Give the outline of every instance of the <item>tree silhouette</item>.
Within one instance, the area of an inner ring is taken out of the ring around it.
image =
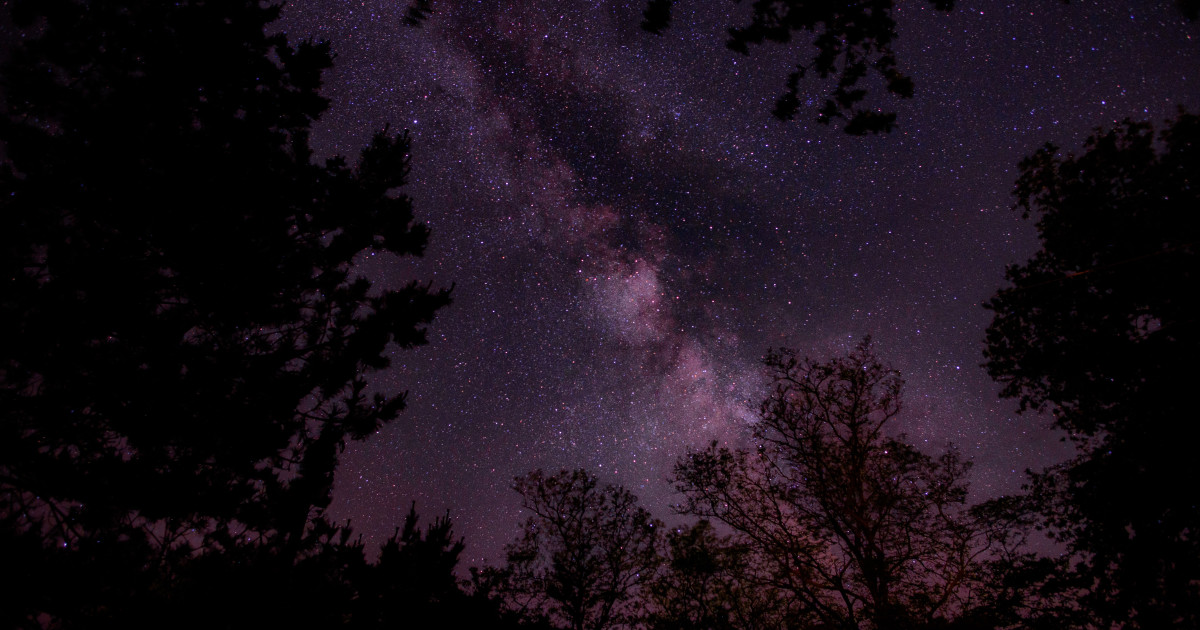
[[[788,627],[781,611],[786,609],[783,591],[771,585],[763,574],[751,547],[733,541],[730,536],[719,536],[709,521],[701,520],[690,526],[678,528],[668,534],[669,557],[664,570],[651,586],[653,601],[649,626],[657,630],[762,630]]]
[[[254,0],[85,2],[81,0],[17,0],[8,4],[22,35],[2,71],[0,202],[0,410],[0,539],[8,571],[22,582],[0,606],[9,625],[118,623],[170,602],[174,587],[202,574],[220,574],[205,564],[246,561],[273,575],[335,558],[324,551],[346,543],[341,531],[323,521],[338,455],[348,440],[368,437],[402,410],[405,396],[371,390],[364,375],[388,367],[390,350],[425,343],[424,325],[449,299],[448,292],[414,284],[394,290],[375,285],[353,271],[357,256],[421,254],[428,230],[414,221],[410,200],[398,191],[407,174],[409,138],[383,130],[351,166],[341,157],[315,163],[309,144],[310,125],[328,105],[318,92],[322,71],[332,63],[328,46],[263,33],[280,9]]]
[[[966,511],[968,465],[952,449],[934,459],[884,431],[900,411],[901,378],[876,360],[866,340],[847,356],[821,363],[797,357],[789,350],[768,354],[765,362],[776,388],[761,406],[760,419],[752,425],[756,451],[733,450],[715,445],[680,459],[675,468],[676,485],[685,498],[680,511],[722,521],[736,533],[734,541],[749,548],[759,559],[761,584],[784,591],[782,614],[790,626],[849,629],[935,627],[969,617],[978,605],[984,558],[990,544],[986,532]]]
[[[454,571],[464,547],[463,539],[454,539],[450,517],[438,518],[422,532],[417,526],[418,520],[414,505],[402,526],[382,547],[378,562],[363,566],[351,579],[357,593],[352,626],[366,628],[495,628],[516,627],[517,620],[503,617],[497,603],[491,601],[482,593],[465,593]]]
[[[1026,217],[1036,215],[1042,248],[1029,262],[1008,268],[1008,286],[985,305],[996,314],[987,332],[987,365],[990,374],[1004,385],[1003,395],[1019,399],[1022,410],[1048,409],[1056,426],[1068,432],[1079,448],[1079,457],[1035,476],[1031,492],[1053,534],[1074,552],[1081,584],[1091,593],[1085,605],[1102,628],[1115,624],[1129,628],[1198,627],[1200,568],[1200,493],[1191,481],[1200,477],[1190,426],[1195,409],[1190,391],[1197,374],[1194,361],[1200,349],[1191,294],[1199,279],[1196,244],[1200,237],[1200,191],[1195,184],[1200,167],[1200,117],[1183,113],[1158,135],[1148,124],[1129,121],[1088,138],[1083,155],[1062,155],[1050,144],[1022,162],[1015,194]]]
[[[788,45],[795,39],[811,42],[816,51],[810,60],[800,62],[788,77],[784,93],[777,99],[773,113],[780,120],[792,120],[801,107],[800,82],[813,74],[822,79],[833,79],[817,114],[817,122],[828,124],[836,119],[845,121],[844,132],[854,135],[888,132],[895,127],[896,114],[878,106],[863,106],[871,89],[861,86],[860,81],[875,74],[886,92],[901,98],[912,98],[914,82],[901,71],[898,59],[891,46],[897,35],[893,0],[866,0],[855,2],[832,0],[760,0],[753,3],[753,13],[748,25],[729,28],[728,48],[749,55],[749,46],[770,43]],[[642,29],[657,34],[663,32],[671,23],[671,9],[678,0],[647,0]],[[1177,7],[1187,19],[1194,21],[1200,14],[1200,0],[1176,0]],[[955,0],[927,0],[936,11],[953,11]]]
[[[508,565],[502,569],[502,591],[510,610],[521,611],[534,620],[543,615],[556,627],[577,630],[599,630],[632,625],[645,615],[644,589],[654,577],[661,560],[662,524],[637,504],[637,498],[619,485],[600,486],[598,480],[584,470],[562,471],[550,476],[539,469],[517,479],[513,488],[523,496],[522,506],[532,513],[523,526],[523,534],[507,549]]]
[[[774,115],[781,120],[791,120],[801,107],[800,82],[812,73],[823,79],[835,79],[817,115],[817,121],[826,124],[836,119],[845,120],[845,132],[854,135],[887,132],[893,129],[896,115],[876,107],[862,107],[869,91],[858,83],[872,73],[878,74],[887,93],[909,99],[913,93],[913,81],[901,71],[891,44],[897,35],[892,0],[871,0],[850,3],[831,0],[785,0],[774,2],[755,2],[749,25],[729,29],[728,48],[749,55],[749,46],[769,42],[788,44],[795,36],[810,37],[816,51],[811,60],[799,63],[787,79],[785,92],[776,101]],[[648,0],[642,27],[649,32],[660,33],[670,24],[673,0]],[[929,4],[939,11],[951,11],[954,0],[929,0]]]
[[[402,627],[419,629],[484,627],[493,628],[514,627],[501,619],[496,604],[464,593],[454,572],[464,543],[454,538],[449,517],[442,517],[422,530],[414,507],[392,537],[383,543],[377,561],[367,563],[360,542],[351,539],[349,528],[325,525],[320,544],[299,559],[285,555],[280,548],[269,545],[240,546],[228,553],[195,555],[179,573],[181,581],[170,590],[170,597],[154,615],[140,617],[157,623],[170,618],[172,627],[194,628],[233,627],[274,627],[283,623],[302,627],[338,627],[369,629]]]

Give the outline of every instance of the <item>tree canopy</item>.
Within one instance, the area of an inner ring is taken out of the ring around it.
[[[728,48],[749,55],[750,46],[767,43],[788,44],[795,38],[810,38],[816,51],[809,60],[799,62],[788,77],[784,92],[776,101],[773,114],[784,121],[794,118],[802,106],[800,82],[812,74],[819,78],[833,80],[817,115],[817,121],[826,124],[839,119],[845,121],[844,131],[853,135],[888,132],[894,127],[896,114],[877,106],[865,106],[868,92],[859,82],[873,74],[880,79],[886,92],[901,98],[911,98],[914,87],[912,79],[902,71],[892,45],[896,35],[893,0],[872,0],[850,3],[831,0],[788,0],[780,2],[753,2],[753,14],[748,24],[729,28]],[[671,9],[677,0],[648,0],[642,27],[653,33],[661,33],[671,22]],[[930,5],[940,11],[951,11],[954,0],[929,0]]]
[[[391,350],[425,343],[424,326],[449,299],[448,291],[417,284],[388,290],[355,273],[355,260],[366,251],[420,256],[429,234],[400,190],[408,171],[409,137],[383,129],[352,164],[339,156],[317,163],[309,144],[310,127],[328,104],[319,92],[322,71],[331,65],[329,46],[264,33],[281,8],[253,0],[88,2],[81,0],[18,0],[8,4],[22,33],[1,72],[0,239],[0,532],[7,568],[23,585],[0,608],[11,626],[42,619],[70,625],[130,620],[177,594],[168,586],[186,582],[222,556],[231,562],[312,563],[332,546],[347,550],[346,532],[324,522],[337,458],[347,441],[366,438],[402,411],[405,395],[370,388],[366,375],[389,366]],[[95,578],[92,588],[56,588],[63,574]]]
[[[788,627],[875,628],[925,627],[968,617],[978,605],[982,560],[989,546],[985,529],[976,524],[966,507],[968,465],[951,449],[933,458],[884,430],[901,410],[900,376],[877,361],[866,340],[846,356],[823,362],[799,358],[789,350],[768,354],[765,363],[775,385],[751,431],[756,450],[733,450],[715,445],[682,458],[675,468],[676,486],[685,498],[680,511],[720,521],[735,531],[735,542],[745,545],[755,557],[753,575],[761,588],[783,591],[784,618]]]
[[[1016,189],[1018,209],[1035,218],[1042,248],[1029,262],[1008,268],[1008,285],[985,305],[995,314],[987,333],[986,368],[1024,408],[1051,411],[1055,425],[1076,440],[1080,454],[1073,460],[1034,477],[1033,491],[1051,531],[1075,553],[1081,581],[1089,587],[1088,608],[1096,613],[1100,626],[1121,622],[1128,628],[1195,627],[1200,623],[1200,549],[1194,532],[1200,531],[1200,495],[1191,481],[1200,477],[1200,468],[1192,448],[1194,404],[1189,392],[1196,378],[1195,358],[1200,348],[1192,296],[1200,274],[1196,248],[1200,235],[1200,117],[1183,112],[1158,134],[1149,124],[1129,121],[1088,138],[1081,155],[1064,154],[1050,144],[1022,162]]]
[[[734,541],[732,536],[719,534],[711,522],[703,519],[690,525],[678,527],[668,534],[668,548],[663,571],[651,585],[652,596],[650,626],[656,630],[690,630],[779,629],[788,628],[786,594],[780,589],[764,583],[755,556],[749,545]]]
[[[522,507],[530,512],[521,536],[507,548],[508,563],[501,578],[500,589],[511,610],[520,611],[529,619],[547,618],[554,627],[585,630],[632,627],[645,617],[645,590],[657,572],[662,552],[662,524],[637,504],[637,498],[621,486],[599,484],[599,480],[585,470],[563,471],[549,475],[539,469],[517,479],[513,488],[522,496]]]
[[[869,96],[882,88],[887,93],[900,98],[912,98],[915,83],[903,70],[892,45],[897,36],[897,24],[893,15],[895,8],[894,0],[868,0],[857,2],[833,0],[760,0],[752,3],[752,15],[748,24],[729,27],[727,44],[730,49],[748,55],[751,45],[775,44],[790,45],[795,41],[810,42],[815,50],[811,57],[797,63],[796,68],[787,78],[783,94],[777,98],[773,114],[781,120],[792,120],[801,108],[801,82],[812,77],[830,81],[824,89],[824,101],[817,110],[816,120],[824,125],[836,120],[845,121],[844,132],[854,135],[890,132],[895,126],[896,114],[881,104],[867,104]],[[642,28],[652,33],[661,33],[670,25],[675,0],[647,0]],[[1186,18],[1195,21],[1200,14],[1200,0],[1176,0],[1177,7]],[[948,12],[954,9],[955,0],[926,0],[937,11]],[[860,82],[874,75],[876,85],[866,87]]]

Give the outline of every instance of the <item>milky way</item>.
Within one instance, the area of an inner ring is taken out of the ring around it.
[[[680,455],[711,440],[737,444],[764,389],[758,361],[769,347],[784,345],[820,358],[839,353],[870,333],[880,356],[904,374],[906,410],[896,427],[921,447],[936,449],[951,441],[976,463],[972,481],[977,499],[1019,489],[1025,467],[1041,467],[1069,453],[1042,418],[1018,416],[980,366],[983,334],[990,315],[980,306],[1003,282],[1004,265],[1024,260],[1037,248],[1033,226],[1009,208],[1017,161],[1047,141],[1076,150],[1090,129],[1128,117],[1161,121],[1182,105],[1200,111],[1200,24],[1187,24],[1170,3],[1140,2],[1102,7],[1029,1],[960,3],[948,16],[917,2],[901,4],[898,54],[917,87],[915,99],[877,102],[898,112],[898,131],[862,139],[816,123],[812,109],[786,124],[769,115],[791,66],[808,46],[757,48],[748,58],[725,49],[723,32],[740,19],[737,4],[681,1],[673,27],[661,38],[640,31],[641,2],[437,2],[435,16],[419,29],[403,26],[404,3],[375,0],[292,0],[278,26],[292,37],[329,40],[338,58],[324,85],[332,105],[313,138],[321,154],[352,154],[386,123],[413,135],[411,197],[434,233],[425,259],[364,259],[362,273],[387,285],[419,279],[454,288],[455,301],[430,328],[430,346],[395,354],[395,366],[372,381],[383,390],[410,392],[408,411],[372,438],[347,450],[337,481],[333,512],[375,543],[392,532],[413,500],[427,517],[449,511],[467,542],[466,563],[497,562],[521,519],[511,479],[533,468],[583,468],[633,489],[659,517],[671,519],[671,465]],[[802,101],[819,102],[821,83],[802,84]]]

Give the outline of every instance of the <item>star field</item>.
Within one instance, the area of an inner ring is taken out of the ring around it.
[[[1200,24],[1187,24],[1170,2],[1096,6],[1047,2],[970,2],[945,15],[917,2],[898,8],[900,63],[917,84],[915,98],[899,101],[873,93],[879,105],[898,111],[898,130],[882,137],[852,137],[816,123],[811,108],[784,124],[769,113],[803,44],[756,48],[748,58],[724,48],[724,29],[740,21],[733,3],[680,2],[671,28],[661,37],[640,31],[642,2],[441,2],[421,29],[402,25],[405,3],[381,0],[292,0],[278,26],[292,37],[329,40],[337,57],[324,86],[332,108],[315,127],[318,152],[352,154],[386,123],[409,129],[414,141],[409,194],[433,233],[427,255],[417,262],[375,256],[362,261],[363,274],[391,286],[417,279],[454,287],[455,304],[439,313],[426,347],[396,353],[394,367],[373,382],[385,391],[410,391],[408,411],[369,440],[351,447],[342,459],[332,511],[374,542],[391,534],[413,500],[427,517],[449,510],[467,544],[466,565],[499,560],[520,519],[511,478],[534,468],[583,467],[632,489],[657,516],[669,519],[674,496],[668,478],[676,457],[711,440],[736,444],[764,391],[757,361],[769,347],[785,345],[820,358],[843,351],[867,333],[907,382],[900,427],[914,443],[939,449],[951,441],[975,462],[972,484],[978,499],[1019,489],[1025,468],[1039,468],[1070,453],[1041,417],[1019,416],[979,365],[989,313],[979,306],[1002,285],[1005,265],[1022,261],[1035,250],[1034,226],[1009,208],[1017,161],[1047,141],[1074,151],[1092,128],[1128,117],[1161,121],[1181,106],[1200,110]],[[808,102],[819,102],[821,84],[810,82]]]

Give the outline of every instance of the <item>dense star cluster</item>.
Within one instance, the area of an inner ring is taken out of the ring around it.
[[[1033,225],[1011,209],[1017,162],[1047,141],[1074,151],[1093,128],[1131,117],[1160,121],[1184,107],[1200,111],[1200,24],[1187,22],[1171,3],[963,2],[948,14],[918,2],[897,8],[899,65],[916,83],[912,99],[877,98],[898,113],[895,132],[859,138],[815,121],[823,84],[801,82],[799,113],[785,124],[770,115],[803,42],[736,53],[725,47],[725,28],[743,18],[745,6],[716,2],[677,2],[670,30],[656,36],[639,29],[644,2],[439,2],[418,28],[405,24],[408,6],[394,0],[292,0],[275,26],[293,39],[329,40],[337,59],[323,86],[332,108],[317,124],[313,142],[319,154],[352,154],[386,124],[409,129],[413,143],[410,193],[417,217],[433,229],[426,257],[416,262],[379,254],[359,262],[372,279],[396,288],[418,278],[453,287],[454,304],[437,315],[428,346],[396,354],[394,366],[372,386],[410,393],[407,413],[343,456],[332,510],[372,542],[389,536],[415,500],[423,515],[449,510],[466,542],[465,565],[498,559],[522,518],[512,479],[533,469],[586,468],[635,492],[658,517],[670,520],[669,506],[680,501],[667,479],[677,456],[713,441],[736,446],[766,387],[759,360],[770,347],[787,346],[818,357],[845,352],[870,334],[881,358],[901,371],[907,383],[898,424],[917,445],[955,443],[975,464],[972,490],[982,498],[1018,489],[1026,468],[1042,468],[1069,453],[1043,417],[1019,415],[980,366],[988,313],[980,305],[1003,284],[1005,265],[1026,260],[1036,247]]]

